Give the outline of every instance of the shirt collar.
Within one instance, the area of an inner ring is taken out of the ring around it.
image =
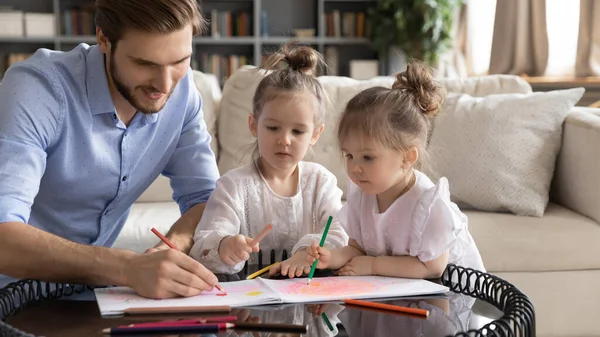
[[[116,109],[109,89],[108,82],[105,70],[105,64],[104,55],[98,46],[94,44],[90,49],[87,59],[86,83],[87,97],[92,115],[104,113],[114,113]]]

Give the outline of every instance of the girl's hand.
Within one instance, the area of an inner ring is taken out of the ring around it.
[[[297,251],[292,257],[278,264],[275,268],[271,268],[270,275],[274,275],[278,272],[284,276],[289,276],[289,278],[299,277],[305,274],[310,274],[311,266],[308,262],[308,255],[306,250],[302,249]]]
[[[373,273],[374,257],[370,256],[356,256],[336,273],[341,276],[349,276],[372,275]]]
[[[331,251],[325,247],[321,247],[314,241],[311,246],[306,248],[307,257],[307,261],[311,267],[316,258],[318,261],[316,268],[319,269],[326,269],[329,265],[331,257]]]
[[[229,265],[234,266],[243,261],[248,260],[250,252],[259,252],[259,243],[254,243],[254,239],[239,234],[234,236],[228,236],[221,241],[219,248],[219,256],[223,262]]]

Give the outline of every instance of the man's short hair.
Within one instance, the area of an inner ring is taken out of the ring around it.
[[[193,35],[202,34],[208,26],[200,6],[196,0],[95,0],[95,23],[115,48],[117,43],[128,29],[144,32],[165,34],[181,29],[190,24],[193,28]]]

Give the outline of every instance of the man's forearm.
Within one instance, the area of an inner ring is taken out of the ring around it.
[[[193,237],[197,226],[205,209],[206,203],[202,203],[194,206],[184,213],[182,217],[175,222],[169,231],[166,236],[177,248],[187,254],[188,254],[193,245]],[[165,244],[160,241],[157,247],[165,246]]]
[[[19,279],[29,278],[52,282],[64,282],[99,285],[125,285],[127,282],[125,274],[129,257],[136,253],[122,250],[78,244],[43,231],[27,224],[15,222],[0,223],[0,273]]]

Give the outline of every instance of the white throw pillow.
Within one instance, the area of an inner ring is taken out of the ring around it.
[[[424,169],[434,181],[443,176],[448,178],[453,200],[461,207],[496,212],[510,212],[521,215],[542,217],[549,199],[549,189],[555,166],[555,161],[561,145],[563,122],[571,108],[579,101],[584,92],[583,88],[570,89],[526,94],[495,94],[483,97],[473,97],[465,94],[449,93],[437,118],[429,147],[431,167]]]

